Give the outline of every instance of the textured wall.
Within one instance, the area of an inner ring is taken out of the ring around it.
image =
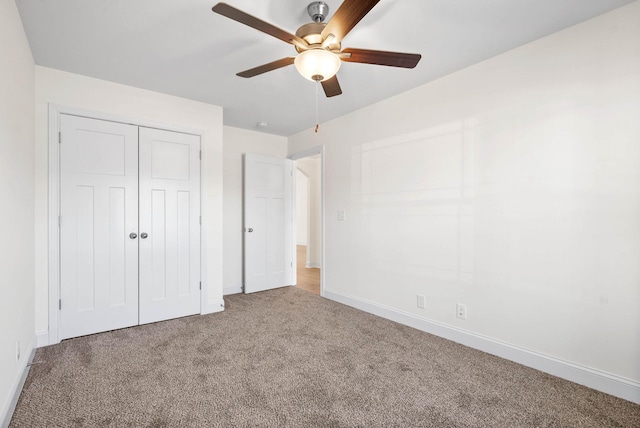
[[[640,400],[640,306],[640,63],[640,1],[518,48],[408,92],[324,124],[315,139],[311,129],[289,138],[290,154],[321,143],[326,145],[326,291],[400,314],[469,333],[474,337],[527,350],[573,364],[586,373],[598,373],[633,385]],[[467,320],[456,318],[457,302],[467,304]],[[417,294],[426,296],[426,309],[416,308]],[[346,210],[346,221],[337,221],[337,210]]]
[[[0,301],[0,424],[4,419],[29,355],[34,346],[34,162],[34,62],[14,0],[0,2],[0,101],[0,197],[2,207],[0,211],[0,290],[2,294]],[[16,359],[16,349],[18,341],[21,355],[20,360]]]

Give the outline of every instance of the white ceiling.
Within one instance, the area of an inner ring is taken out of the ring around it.
[[[33,53],[36,64],[222,106],[225,125],[288,136],[315,125],[315,83],[306,80],[291,66],[248,79],[237,77],[235,73],[294,54],[293,46],[212,12],[213,0],[16,0]],[[344,40],[342,46],[416,53],[422,54],[422,61],[412,70],[345,62],[337,74],[344,94],[327,100],[320,87],[320,120],[325,121],[405,91],[549,34],[626,4],[633,0],[382,0]],[[310,0],[226,0],[229,4],[292,33],[301,25],[310,21],[305,9]],[[342,0],[327,0],[332,15]],[[257,122],[268,122],[268,128],[256,129]]]

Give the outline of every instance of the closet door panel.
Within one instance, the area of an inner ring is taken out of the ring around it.
[[[140,162],[139,166],[140,194],[140,316],[140,324],[200,313],[200,140],[198,136],[148,128],[140,128]]]
[[[61,134],[60,155],[60,321],[59,333],[61,339],[91,334],[138,324],[138,130],[136,126],[61,114],[60,125]],[[130,238],[131,233],[136,234],[135,238]]]

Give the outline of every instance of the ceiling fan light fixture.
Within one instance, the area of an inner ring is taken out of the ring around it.
[[[295,67],[302,76],[309,80],[319,82],[332,78],[336,74],[339,69],[341,64],[341,60],[339,56],[327,50],[319,48],[315,48],[304,51],[298,54],[294,61]]]

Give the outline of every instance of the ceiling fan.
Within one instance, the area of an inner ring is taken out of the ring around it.
[[[341,41],[366,14],[377,4],[380,0],[345,0],[327,23],[323,22],[328,13],[328,5],[322,1],[314,1],[308,5],[307,10],[313,22],[301,26],[294,35],[271,24],[250,15],[225,3],[218,3],[211,9],[217,13],[270,35],[294,46],[298,55],[281,59],[238,73],[240,77],[249,78],[293,64],[304,78],[321,83],[327,98],[342,94],[336,75],[342,61],[408,68],[414,68],[421,58],[421,54],[415,54],[351,48],[342,49]]]

